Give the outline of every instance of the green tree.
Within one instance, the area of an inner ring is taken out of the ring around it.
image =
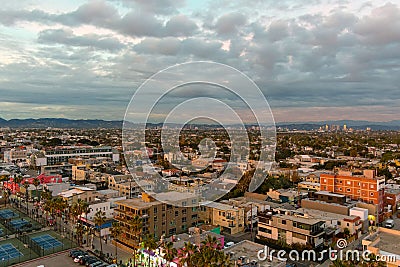
[[[110,231],[112,235],[114,240],[115,250],[115,255],[116,263],[118,263],[118,254],[117,243],[118,239],[122,232],[122,229],[119,223],[120,222],[113,222]]]
[[[101,251],[101,256],[103,253],[101,232],[101,228],[104,223],[105,223],[106,219],[105,212],[104,212],[100,210],[95,213],[94,220],[95,226],[98,226],[99,235],[99,239]]]
[[[38,193],[38,187],[40,184],[41,183],[39,178],[37,177],[35,177],[32,182],[32,183],[35,187],[35,196],[38,197],[37,200],[38,201],[40,202],[40,195]]]

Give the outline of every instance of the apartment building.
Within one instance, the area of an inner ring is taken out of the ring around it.
[[[69,159],[79,157],[83,158],[102,157],[106,157],[110,158],[115,162],[119,161],[119,153],[113,151],[112,147],[108,146],[101,146],[97,147],[89,146],[63,146],[61,147],[49,148],[43,151],[45,157],[48,165],[52,165],[59,164],[63,162],[68,162]]]
[[[308,217],[307,215],[293,214],[286,212],[279,214],[273,214],[270,212],[265,212],[258,215],[259,219],[257,238],[262,239],[268,239],[278,241],[278,240],[282,241],[288,245],[291,245],[296,243],[313,248],[317,248],[323,245],[324,241],[324,229],[325,221],[321,219]]]
[[[143,225],[142,232],[144,235],[149,234],[153,235],[159,238],[164,235],[167,236],[186,232],[191,227],[196,225],[198,221],[198,213],[196,207],[181,207],[193,202],[196,206],[197,200],[193,194],[186,194],[174,192],[168,192],[166,193],[160,193],[157,197],[160,199],[166,199],[173,200],[180,203],[181,206],[170,205],[155,199],[154,197],[146,193],[142,193],[141,198],[136,198],[117,201],[115,203],[117,206],[114,211],[115,216],[114,219],[118,221],[122,226],[129,228],[129,224],[134,216],[140,216]],[[134,242],[135,237],[128,231],[125,239],[120,241],[129,247],[132,247],[136,245]]]
[[[139,185],[136,180],[133,179],[132,175],[111,175],[109,176],[108,177],[108,187],[111,189],[119,191],[120,196],[125,196],[128,198],[133,198],[137,197],[144,191],[148,192],[153,190],[153,183],[151,183],[145,180],[141,180]]]
[[[58,195],[68,202],[68,204],[72,204],[74,202],[78,201],[78,199],[81,199],[89,203],[93,201],[101,196],[95,189],[86,187],[74,187],[73,189],[67,190],[60,193]]]
[[[27,160],[28,152],[26,149],[13,149],[15,148],[8,150],[4,151],[4,162],[9,163],[25,162]]]
[[[200,208],[200,220],[204,221],[206,224],[219,225],[221,229],[221,231],[225,231],[229,234],[236,234],[244,231],[245,223],[245,207],[238,207],[231,205],[221,203],[213,202],[204,204]]]
[[[378,206],[379,215],[383,212],[384,204],[384,197],[385,177],[377,177],[375,170],[364,170],[362,175],[354,175],[348,171],[340,171],[336,174],[321,174],[320,176],[321,190],[323,190],[335,193],[342,194],[354,200],[359,200],[369,204],[373,204]]]

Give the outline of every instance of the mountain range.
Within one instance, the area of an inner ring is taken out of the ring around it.
[[[77,119],[79,120],[60,118],[51,118],[29,119],[13,119],[7,120],[0,118],[0,127],[2,128],[6,127],[13,128],[72,128],[80,129],[91,128],[121,128],[123,122],[118,120],[112,121],[95,119],[91,120]],[[342,129],[345,124],[347,128],[360,129],[365,129],[368,127],[374,130],[400,130],[400,120],[395,120],[384,122],[377,122],[357,120],[331,120],[327,121],[322,121],[314,122],[316,121],[304,122],[282,122],[276,123],[276,126],[282,128],[302,130],[315,130],[326,125],[339,125]]]

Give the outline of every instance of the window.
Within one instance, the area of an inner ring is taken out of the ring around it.
[[[374,196],[374,193],[372,192],[371,191],[370,196]]]
[[[175,217],[178,217],[179,215],[179,211],[175,211]]]
[[[352,190],[349,188],[347,188],[347,192],[350,192]]]
[[[187,210],[185,209],[182,210],[182,215],[186,215],[187,214]]]
[[[282,220],[281,223],[285,225],[286,225],[286,220]]]
[[[347,185],[351,185],[351,181],[347,181]]]
[[[158,212],[158,208],[156,207],[154,207],[154,213],[157,213]]]
[[[187,219],[188,218],[184,217],[182,219],[182,223],[186,223]]]
[[[271,229],[268,229],[263,227],[259,227],[259,231],[264,233],[271,234],[272,234],[272,233]]]

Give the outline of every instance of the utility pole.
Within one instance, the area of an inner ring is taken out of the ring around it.
[[[250,220],[251,226],[250,224],[251,237],[251,241],[253,241],[253,205],[254,204],[250,203],[251,211],[251,216]]]

